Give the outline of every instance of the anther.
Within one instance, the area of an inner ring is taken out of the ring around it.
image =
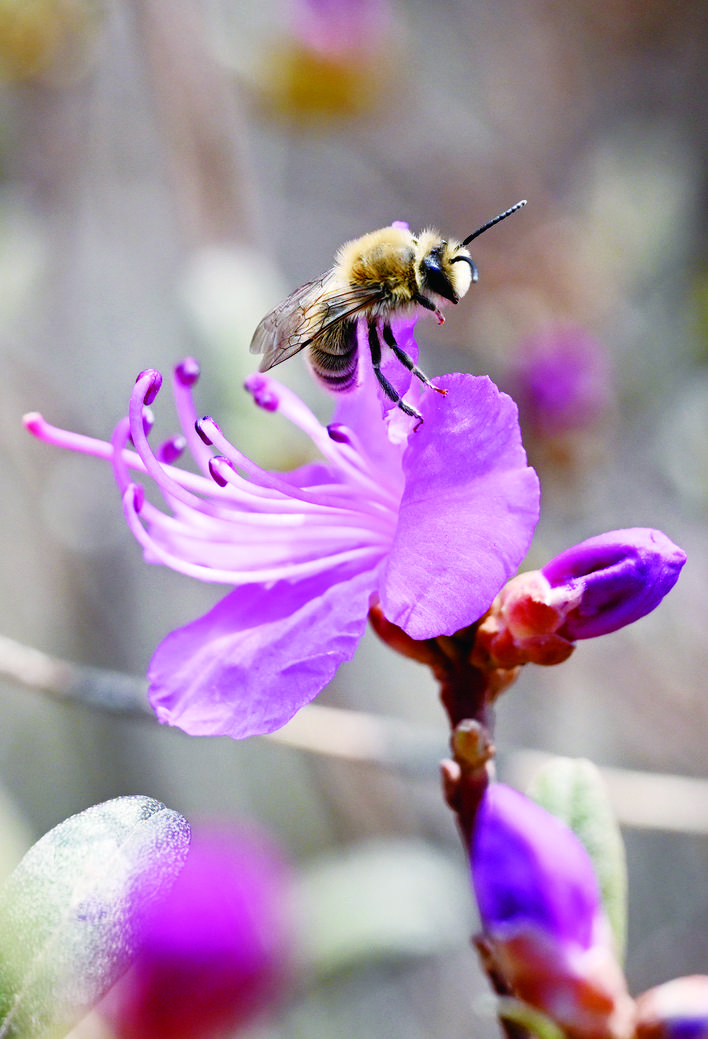
[[[132,483],[126,488],[125,495],[126,500],[130,505],[137,515],[142,509],[145,498],[144,488],[138,484]]]
[[[144,392],[143,399],[146,405],[152,404],[160,390],[162,383],[162,376],[160,372],[153,369],[146,369],[137,376],[136,383],[144,379],[150,379]]]
[[[219,470],[225,468],[234,469],[224,456],[213,456],[209,461],[208,465],[210,474],[215,483],[221,487],[226,487],[229,481]]]
[[[156,452],[156,456],[161,463],[169,465],[172,464],[180,458],[186,447],[186,438],[181,434],[177,434],[159,446]]]
[[[339,423],[331,423],[327,428],[327,432],[331,440],[337,443],[346,444],[351,446],[353,444],[351,431],[346,425]]]
[[[176,379],[182,386],[189,387],[193,386],[199,378],[200,374],[200,367],[198,362],[192,357],[187,357],[177,364],[174,370],[174,374]]]
[[[246,390],[251,393],[255,404],[265,410],[271,412],[277,411],[280,403],[279,398],[275,390],[273,381],[260,373],[256,373],[248,378],[244,384]]]
[[[33,435],[38,437],[40,436],[45,425],[44,417],[38,412],[31,412],[25,414],[22,419],[23,424],[25,429]]]
[[[211,428],[215,428],[218,432],[218,427],[214,421],[210,416],[204,416],[204,417],[195,421],[195,430],[204,444],[208,446],[212,446],[213,442],[209,434],[204,427],[208,424]]]

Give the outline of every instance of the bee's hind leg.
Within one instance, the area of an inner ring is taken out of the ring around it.
[[[376,377],[386,396],[407,415],[418,419],[416,431],[423,420],[421,415],[415,408],[403,401],[394,387],[380,370],[381,360],[381,346],[378,329],[376,322],[370,322],[368,326],[368,337],[374,371]],[[411,364],[412,360],[403,354]],[[384,326],[384,336],[386,326]]]
[[[437,392],[445,395],[448,391],[434,385],[420,368],[418,368],[411,357],[399,347],[396,341],[391,328],[389,324],[383,324],[383,336],[386,343],[389,346],[396,357],[410,372],[426,385]]]

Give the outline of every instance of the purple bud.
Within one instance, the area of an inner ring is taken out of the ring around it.
[[[600,910],[600,896],[598,884],[591,861],[583,845],[566,825],[528,798],[507,786],[496,782],[488,787],[479,809],[471,856],[473,881],[484,931],[493,937],[531,929],[545,933],[561,945],[574,944],[584,949],[591,945],[597,915]]]
[[[589,539],[561,553],[540,570],[554,590],[567,586],[569,596],[580,597],[580,601],[568,614],[558,634],[572,640],[593,637],[614,631],[639,619],[653,610],[675,584],[686,559],[685,553],[660,531],[647,528],[632,528],[605,533]]]
[[[631,1035],[635,1009],[614,951],[610,929],[601,902],[599,887],[589,855],[577,837],[564,823],[515,790],[498,783],[489,786],[480,804],[471,851],[472,876],[484,933],[480,942],[486,966],[509,994],[540,1010],[573,1039],[624,1039]]]
[[[695,975],[675,979],[645,992],[637,1001],[637,1039],[708,1039],[708,976]]]

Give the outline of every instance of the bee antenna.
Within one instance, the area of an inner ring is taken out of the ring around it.
[[[496,224],[510,216],[525,205],[527,200],[523,199],[518,202],[483,225],[462,241],[462,247],[467,246],[473,240]]]

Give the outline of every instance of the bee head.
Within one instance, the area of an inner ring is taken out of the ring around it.
[[[456,304],[467,291],[471,283],[477,276],[476,269],[467,251],[456,244],[445,241],[438,235],[432,232],[423,232],[418,241],[416,271],[416,276],[420,292],[428,297],[433,294],[443,299]],[[465,261],[465,266],[453,266],[460,260]]]

